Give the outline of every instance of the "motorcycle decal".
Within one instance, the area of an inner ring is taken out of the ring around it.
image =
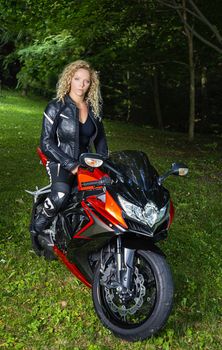
[[[93,209],[88,208],[89,212],[91,215],[94,221],[94,223],[97,227],[94,228],[93,232],[91,232],[91,235],[100,233],[101,232],[114,232],[114,225],[112,224],[107,220],[107,222],[105,222],[104,218],[105,217],[101,215],[101,217],[98,212],[98,215],[92,210]]]
[[[118,206],[114,201],[110,195],[108,195],[108,202],[104,203],[100,200],[95,197],[91,197],[87,198],[87,202],[91,204],[95,210],[103,216],[107,220],[111,223],[111,225],[117,226],[119,229],[123,230],[123,226],[125,232],[125,228],[129,228],[128,227],[122,217],[122,214],[120,214],[120,210],[121,210]],[[107,192],[106,192],[106,198],[107,196]]]
[[[122,210],[109,193],[110,192],[106,192],[106,199],[105,210],[110,214],[117,219],[117,220],[124,228],[128,228],[128,227],[124,219],[123,218],[122,214]]]
[[[81,234],[85,231],[94,224],[94,220],[93,219],[88,212],[88,208],[86,204],[82,201],[81,204],[84,210],[84,211],[88,217],[89,218],[89,222],[76,233],[74,234],[73,238],[90,239],[92,239]],[[81,235],[81,238],[80,236]]]

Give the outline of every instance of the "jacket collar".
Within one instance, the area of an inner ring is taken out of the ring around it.
[[[76,104],[72,98],[67,94],[66,96],[65,94],[64,100],[65,102],[71,104],[75,106],[75,108],[77,108]],[[90,115],[94,118],[95,118],[94,113],[93,113],[91,104],[89,102],[88,106],[88,110]]]
[[[76,109],[77,107],[73,99],[72,99],[68,94],[64,96],[64,101],[69,104],[71,104],[75,106]]]

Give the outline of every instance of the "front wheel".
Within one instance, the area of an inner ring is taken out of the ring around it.
[[[122,295],[115,286],[115,283],[111,283],[110,285],[104,284],[104,276],[111,281],[114,275],[115,263],[114,257],[112,257],[106,262],[105,271],[102,275],[100,263],[95,272],[92,291],[93,300],[95,309],[98,316],[104,325],[112,331],[116,336],[129,341],[139,341],[150,337],[159,331],[165,324],[171,312],[173,301],[173,283],[171,271],[164,257],[151,251],[138,250],[135,255],[134,264],[134,270],[133,281],[131,291],[128,295]]]

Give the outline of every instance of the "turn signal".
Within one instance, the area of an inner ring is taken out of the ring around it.
[[[179,168],[179,176],[186,176],[188,172],[188,168]]]
[[[99,167],[103,164],[103,160],[99,159],[91,158],[85,158],[84,160],[87,165],[91,167]]]

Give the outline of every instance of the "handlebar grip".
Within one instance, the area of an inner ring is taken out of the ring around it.
[[[95,186],[100,186],[109,185],[113,182],[112,181],[109,177],[105,177],[97,181],[91,181],[82,183],[82,187]]]
[[[93,186],[99,185],[98,182],[99,181],[91,181],[89,182],[85,182],[81,184],[83,188],[84,187]]]

